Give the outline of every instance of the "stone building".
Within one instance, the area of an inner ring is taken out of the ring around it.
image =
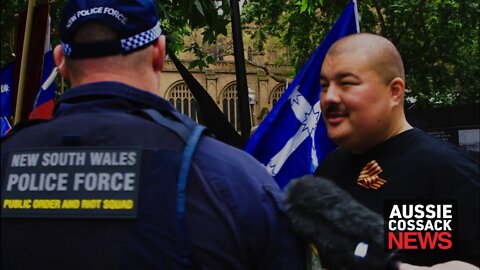
[[[218,61],[202,71],[198,69],[189,70],[200,84],[204,87],[233,126],[239,131],[238,120],[238,106],[236,84],[235,64],[233,60],[227,60],[223,61]],[[250,94],[254,94],[254,99],[251,105],[252,126],[257,125],[272,108],[281,95],[285,90],[286,84],[278,82],[265,74],[263,70],[247,63],[246,66],[248,88],[250,89]],[[159,94],[166,99],[171,101],[178,110],[196,120],[197,104],[187,86],[171,60],[167,60],[162,73]],[[268,65],[269,72],[286,77],[291,70],[291,67],[286,65]],[[189,61],[181,61],[188,68]]]

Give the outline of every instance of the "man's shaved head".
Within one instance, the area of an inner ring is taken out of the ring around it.
[[[402,78],[405,82],[405,74],[402,59],[397,49],[390,41],[383,37],[374,34],[366,33],[360,33],[347,36],[338,41],[331,47],[327,53],[327,56],[334,56],[351,52],[362,53],[369,59],[370,67],[382,76],[386,84],[390,83],[391,80],[397,77]]]
[[[347,36],[333,44],[325,58],[321,68],[320,81],[322,88],[320,95],[320,103],[329,136],[338,146],[348,149],[354,153],[362,153],[411,127],[405,119],[403,106],[405,90],[405,75],[401,57],[395,46],[385,38],[372,34],[362,33]]]

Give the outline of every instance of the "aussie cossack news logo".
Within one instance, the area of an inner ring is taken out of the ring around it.
[[[410,251],[432,251],[436,252],[447,251],[451,251],[455,246],[455,237],[456,227],[455,218],[456,206],[455,201],[449,200],[387,200],[384,205],[385,231],[385,249],[391,251],[395,250]]]

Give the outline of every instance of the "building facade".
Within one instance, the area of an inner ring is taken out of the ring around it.
[[[202,71],[195,69],[189,70],[196,79],[208,92],[219,108],[234,127],[239,131],[238,120],[238,103],[236,83],[235,65],[233,61],[218,61]],[[278,82],[266,75],[262,69],[247,64],[246,68],[247,76],[247,82],[249,90],[252,126],[258,125],[278,100],[285,90],[287,84]],[[162,74],[159,92],[160,95],[171,102],[179,111],[187,115],[197,122],[198,105],[185,82],[171,60],[167,60],[164,67]],[[291,70],[291,66],[281,65],[267,65],[270,73],[286,76]],[[188,68],[189,61],[181,61]]]

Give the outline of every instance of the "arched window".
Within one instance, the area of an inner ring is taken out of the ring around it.
[[[221,97],[222,103],[223,113],[224,115],[228,120],[235,128],[238,132],[240,129],[239,123],[240,125],[239,116],[239,110],[237,94],[237,87],[236,82],[232,84],[228,85],[222,93]]]
[[[281,96],[285,91],[285,84],[281,84],[277,86],[276,86],[272,92],[270,99],[271,104],[272,102],[272,107],[277,103]]]
[[[187,85],[182,82],[176,84],[168,91],[167,98],[178,111],[190,117],[195,121],[199,120],[197,116],[198,110],[198,105]]]

